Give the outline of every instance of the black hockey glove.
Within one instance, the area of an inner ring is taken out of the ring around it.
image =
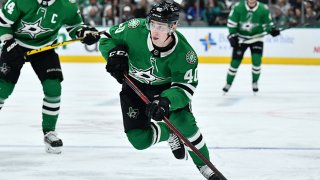
[[[5,59],[8,62],[24,62],[21,60],[25,59],[24,53],[24,49],[14,40],[16,39],[12,39],[5,41],[3,46],[2,48],[1,59]]]
[[[124,46],[119,46],[112,49],[108,52],[108,61],[106,67],[107,72],[109,73],[121,84],[123,83],[124,73],[127,73],[129,69],[128,62],[128,54]]]
[[[83,27],[76,32],[76,36],[79,38],[84,38],[80,41],[83,43],[89,45],[91,45],[98,42],[100,38],[100,34],[99,36],[98,31],[96,28],[92,27],[85,26]]]
[[[230,43],[231,47],[233,47],[234,48],[239,46],[239,40],[238,35],[234,34],[229,34],[231,35],[227,35],[229,36],[227,37]]]
[[[145,112],[149,120],[151,120],[151,118],[157,121],[161,121],[165,115],[165,117],[168,117],[169,113],[170,100],[169,102],[168,98],[159,96],[155,96],[155,97],[152,102],[148,103],[146,107],[146,112]]]
[[[272,35],[274,37],[280,35],[280,30],[275,27],[272,27],[269,33],[271,34],[269,35]]]

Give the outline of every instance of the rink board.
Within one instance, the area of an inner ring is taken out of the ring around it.
[[[273,64],[318,65],[320,64],[320,36],[314,36],[314,34],[320,34],[320,29],[310,28],[311,29],[301,28],[295,28],[282,31],[280,36],[272,37],[269,35],[264,37],[263,64]],[[199,62],[202,63],[221,64],[229,63],[231,58],[232,49],[230,46],[227,38],[228,32],[228,28],[193,28],[181,27],[179,30],[186,38],[190,44],[194,49],[199,57]],[[61,55],[62,62],[105,62],[98,49],[98,44],[96,44],[89,46],[76,42],[63,47],[57,48],[57,52]],[[69,40],[68,34],[65,30],[61,30],[57,40],[64,41]],[[247,50],[244,56],[244,64],[250,63],[250,56],[251,58],[250,50]],[[99,31],[107,30],[104,28],[99,28]]]

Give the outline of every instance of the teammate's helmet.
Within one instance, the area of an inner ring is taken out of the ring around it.
[[[147,17],[148,21],[153,20],[160,22],[171,24],[175,23],[178,21],[179,17],[179,8],[175,3],[171,3],[164,1],[154,5],[151,9]]]
[[[37,0],[40,5],[44,7],[50,6],[50,5],[54,3],[55,0]]]

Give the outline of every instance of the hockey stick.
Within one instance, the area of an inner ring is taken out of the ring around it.
[[[65,41],[58,43],[57,43],[43,47],[41,48],[28,51],[25,54],[25,56],[27,56],[39,53],[45,51],[53,49],[58,47],[67,45],[72,43],[81,41],[84,38],[79,38],[77,39],[76,39]],[[111,35],[105,31],[98,32],[99,36],[100,35],[104,34],[105,35],[109,38],[111,38]]]
[[[163,119],[163,120],[168,127],[191,149],[215,174],[219,176],[219,178],[223,180],[228,180],[224,176],[208,159],[202,155],[198,149],[186,138],[182,135],[178,129],[174,126],[168,118],[164,116]],[[124,81],[125,81],[127,85],[129,85],[142,100],[145,104],[149,104],[150,102],[147,96],[145,96],[143,92],[130,80],[126,74],[124,74]]]
[[[257,40],[258,39],[268,35],[270,35],[270,33],[266,32],[262,33],[261,35],[254,37],[250,39],[244,40],[238,43],[243,44],[249,43],[249,44]],[[290,29],[294,27],[304,27],[305,27],[311,24],[307,23],[305,24],[304,24],[301,26],[300,25],[302,24],[298,24],[285,27],[281,29],[279,29],[280,32],[286,30]]]

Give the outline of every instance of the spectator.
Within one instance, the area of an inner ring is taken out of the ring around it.
[[[191,26],[192,22],[196,20],[197,14],[197,2],[195,1],[192,5],[188,6],[186,12],[186,20],[189,26]]]
[[[89,4],[83,8],[83,13],[84,23],[93,26],[101,25],[102,23],[102,19],[101,15],[102,11],[102,6],[96,1],[98,0],[89,0]]]
[[[288,16],[287,23],[286,21],[288,27],[296,26],[299,22],[299,18],[297,17],[293,8],[290,8],[288,11],[287,18]]]
[[[308,6],[306,7],[305,16],[305,23],[308,24],[309,27],[314,27],[318,25],[316,13],[313,9],[312,6]]]
[[[137,18],[145,18],[147,16],[147,12],[149,12],[149,4],[148,0],[140,0],[139,4],[137,4],[137,6],[134,12],[134,16]]]
[[[277,3],[276,5],[272,5],[272,9],[269,10],[273,12],[272,14],[272,18],[274,22],[276,27],[285,27],[287,26],[287,22],[288,18],[286,15],[287,14],[283,12],[281,8]]]
[[[291,7],[291,5],[286,1],[288,0],[277,0],[276,3],[277,7],[281,10],[282,14],[281,12],[282,15],[286,15],[288,11]]]
[[[132,11],[130,6],[125,6],[123,9],[123,14],[121,20],[121,22],[125,22],[134,18],[133,14],[132,16]]]
[[[209,26],[212,26],[217,24],[216,21],[217,15],[218,17],[221,12],[222,8],[219,6],[218,1],[219,0],[208,0],[207,3],[207,5],[203,13],[203,20],[207,22]]]
[[[112,9],[112,5],[110,4],[106,4],[103,11],[102,24],[102,26],[109,26],[107,27],[115,25],[114,20],[113,12]]]

